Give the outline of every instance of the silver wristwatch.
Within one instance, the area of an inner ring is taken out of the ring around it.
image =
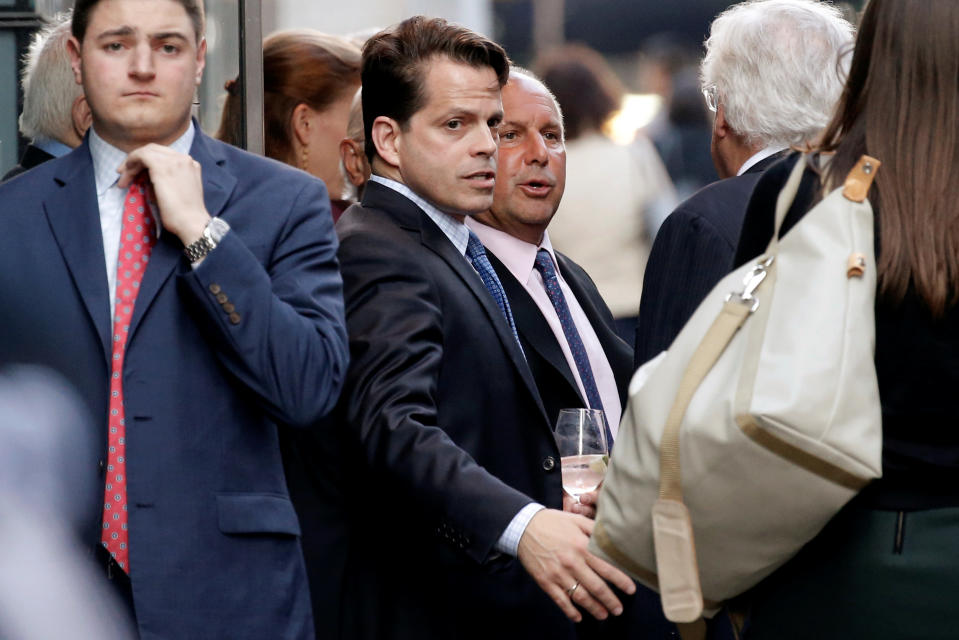
[[[224,220],[218,217],[212,217],[208,223],[199,239],[184,248],[184,252],[191,263],[197,262],[203,258],[215,248],[230,229],[229,224]]]

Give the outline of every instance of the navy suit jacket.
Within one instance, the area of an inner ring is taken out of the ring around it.
[[[574,627],[513,558],[495,553],[495,544],[516,513],[532,500],[560,509],[562,492],[559,459],[550,424],[529,369],[505,319],[476,272],[432,220],[410,200],[381,184],[369,183],[361,205],[351,206],[337,222],[351,352],[351,365],[339,412],[353,439],[356,455],[351,483],[355,493],[348,568],[346,638],[572,638]]]
[[[657,233],[645,270],[636,335],[634,362],[636,368],[668,348],[705,296],[731,270],[750,195],[764,170],[776,162],[781,156],[777,154],[757,163],[743,174],[715,182],[702,188],[678,206],[667,218]]]
[[[336,243],[323,184],[301,172],[210,139],[198,131],[190,155],[201,164],[206,210],[230,223],[232,229],[196,269],[191,269],[174,234],[162,233],[152,253],[133,311],[123,372],[127,457],[131,582],[141,638],[311,638],[313,631],[298,520],[288,496],[278,445],[278,427],[311,427],[334,405],[344,377],[347,358],[341,281],[335,256]],[[97,545],[102,507],[111,344],[110,304],[92,161],[87,144],[0,187],[0,290],[18,292],[12,303],[55,310],[44,335],[22,335],[22,340],[46,340],[74,354],[71,376],[98,422],[90,436],[99,455],[83,462],[91,474],[99,474],[96,492],[89,496],[89,544]]]

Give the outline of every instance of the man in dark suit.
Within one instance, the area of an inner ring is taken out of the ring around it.
[[[632,368],[631,348],[615,334],[612,316],[591,279],[581,267],[552,248],[547,228],[560,203],[565,185],[565,148],[562,116],[558,104],[543,83],[527,71],[514,67],[502,92],[504,120],[499,129],[500,138],[493,204],[489,210],[467,220],[467,224],[481,239],[508,296],[521,344],[551,423],[555,423],[560,408],[594,406],[605,410],[612,432],[617,428]],[[545,283],[555,276],[561,294],[551,296]],[[567,316],[572,320],[575,335],[568,335],[562,320]],[[580,344],[588,358],[580,362],[575,355]]]
[[[0,181],[5,181],[51,159],[64,155],[80,144],[91,120],[91,114],[82,89],[74,80],[66,45],[71,33],[70,13],[59,15],[49,24],[35,34],[25,57],[21,85],[23,92],[23,109],[19,121],[21,134],[31,140],[21,157],[19,164],[10,169]]]
[[[666,349],[709,291],[732,269],[734,256],[750,194],[763,171],[776,161],[787,146],[812,142],[826,124],[843,87],[840,63],[847,65],[854,29],[834,8],[809,0],[777,0],[736,4],[718,17],[712,24],[701,71],[707,107],[715,113],[711,142],[712,156],[720,181],[704,187],[678,206],[659,229],[646,266],[636,334],[635,363],[637,367]]]
[[[340,410],[360,454],[353,464],[354,518],[345,602],[347,638],[571,638],[575,629],[562,614],[576,621],[583,616],[573,603],[602,618],[622,608],[603,579],[633,591],[628,577],[584,550],[593,522],[563,511],[559,458],[549,422],[514,330],[508,303],[481,245],[462,220],[490,208],[495,183],[497,127],[502,117],[500,90],[508,75],[508,59],[498,44],[442,20],[415,17],[373,37],[364,48],[362,97],[367,153],[374,171],[360,204],[349,208],[337,224],[352,358]]]
[[[82,461],[99,489],[88,496],[89,538],[106,577],[127,602],[143,638],[313,638],[313,626],[297,517],[287,495],[278,442],[278,428],[313,426],[334,404],[345,375],[346,339],[335,241],[323,184],[297,171],[211,140],[189,119],[192,98],[206,62],[202,6],[195,0],[81,0],[76,4],[69,48],[77,81],[82,83],[93,114],[93,126],[81,147],[0,187],[0,289],[18,292],[16,304],[56,311],[48,316],[51,340],[74,353],[70,374],[96,420],[97,455]],[[27,327],[22,340],[45,339]]]

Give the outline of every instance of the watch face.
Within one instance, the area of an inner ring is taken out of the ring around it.
[[[230,229],[230,228],[227,222],[217,217],[213,217],[209,222],[206,230],[208,234],[209,239],[213,241],[213,243],[218,243],[222,238]]]

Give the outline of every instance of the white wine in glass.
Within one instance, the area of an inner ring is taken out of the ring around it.
[[[605,418],[602,409],[564,409],[560,411],[554,435],[561,457],[561,466],[563,489],[578,503],[582,494],[597,490],[605,475],[608,461]]]

